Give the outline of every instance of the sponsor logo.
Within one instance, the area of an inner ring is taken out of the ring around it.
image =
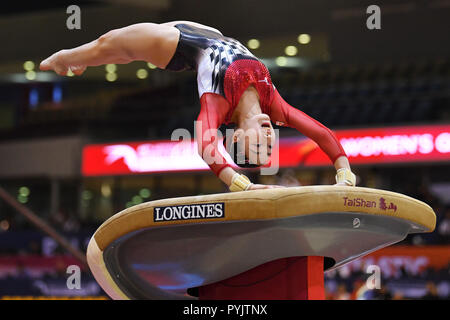
[[[270,84],[266,76],[263,80],[258,80],[258,82],[263,82],[267,84],[269,87],[270,85]]]
[[[224,203],[222,202],[220,203],[208,203],[198,204],[182,205],[174,206],[154,207],[154,222],[170,221],[183,220],[208,219],[225,218]]]
[[[377,208],[377,204],[376,201],[372,201],[366,200],[362,198],[354,198],[352,199],[347,197],[343,197],[344,202],[344,206],[353,207],[354,207]],[[378,203],[378,207],[382,210],[387,211],[391,210],[395,212],[397,211],[397,206],[394,202],[387,203],[385,198],[381,197]]]
[[[389,210],[393,210],[395,213],[397,209],[397,205],[392,202],[391,201],[389,205],[388,206],[385,199],[384,198],[380,198],[379,201],[379,205],[380,209],[381,209],[385,211]]]
[[[345,206],[354,207],[376,207],[376,202],[374,201],[370,201],[359,198],[351,199],[347,197],[344,197],[344,204]]]

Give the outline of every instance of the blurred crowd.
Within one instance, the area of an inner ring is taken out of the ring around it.
[[[326,273],[325,284],[327,300],[404,300],[413,299],[436,300],[446,300],[450,299],[450,262],[447,267],[441,269],[427,268],[419,274],[413,274],[409,273],[404,269],[401,270],[401,275],[396,277],[381,277],[380,286],[373,288],[368,283],[369,275],[361,271],[357,272],[334,272]]]

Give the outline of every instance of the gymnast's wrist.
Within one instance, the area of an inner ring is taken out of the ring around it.
[[[233,192],[250,190],[249,189],[253,184],[249,179],[249,178],[242,174],[236,173],[235,173],[232,178],[230,186],[229,185],[229,190]]]
[[[352,173],[350,169],[345,167],[337,170],[337,173],[335,177],[337,185],[338,184],[345,184],[349,186],[355,186],[356,184],[356,176]]]

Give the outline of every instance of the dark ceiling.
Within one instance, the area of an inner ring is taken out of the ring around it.
[[[375,61],[379,59],[427,58],[435,56],[448,56],[450,52],[448,33],[450,29],[450,0],[380,0],[376,2],[382,9],[382,30],[370,31],[365,26],[367,15],[365,10],[373,1],[297,0],[235,0],[219,1],[197,0],[114,0],[92,1],[44,1],[14,1],[0,9],[0,40],[3,45],[0,51],[0,65],[28,59],[39,60],[60,49],[73,47],[92,40],[111,29],[139,22],[161,22],[173,20],[189,20],[196,21],[219,28],[227,35],[243,40],[255,37],[262,39],[291,36],[304,32],[311,33],[322,33],[327,36],[332,57],[334,62]],[[66,7],[73,4],[80,6],[82,13],[82,30],[69,30],[64,26],[68,16]]]

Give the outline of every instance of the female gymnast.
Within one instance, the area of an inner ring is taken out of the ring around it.
[[[293,127],[316,142],[329,157],[337,171],[336,178],[337,185],[355,186],[355,176],[351,171],[348,159],[341,145],[331,130],[284,101],[273,84],[268,70],[265,65],[237,40],[225,36],[217,29],[189,21],[176,21],[161,24],[141,23],[110,31],[91,42],[75,48],[57,52],[40,63],[40,70],[53,70],[60,75],[66,75],[70,69],[75,75],[81,75],[88,66],[96,66],[108,64],[125,64],[135,61],[146,61],[162,69],[174,71],[192,70],[196,71],[201,108],[196,125],[197,140],[199,147],[199,153],[215,174],[233,191],[240,191],[280,187],[279,186],[254,184],[244,175],[236,172],[218,150],[217,130],[221,124],[236,124],[236,129],[226,147],[236,164],[242,167],[254,167],[268,164],[275,138],[272,122],[278,125]]]

